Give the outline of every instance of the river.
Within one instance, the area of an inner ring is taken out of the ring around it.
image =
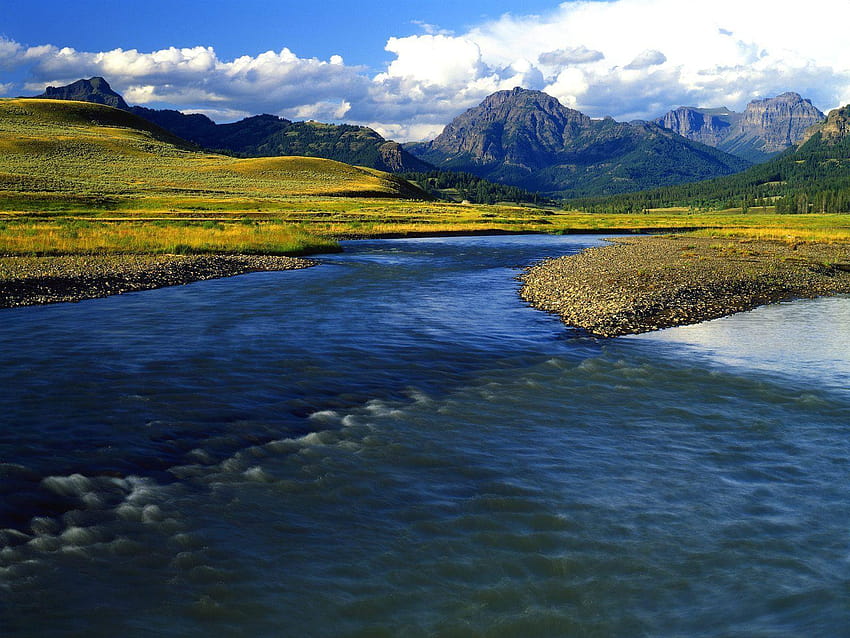
[[[610,340],[589,339],[564,328],[555,317],[527,308],[517,295],[519,266],[601,243],[596,237],[502,236],[345,242],[345,251],[308,270],[260,273],[90,301],[0,311],[0,634],[7,636],[593,636],[844,635],[850,619],[850,297],[783,303],[696,326]]]

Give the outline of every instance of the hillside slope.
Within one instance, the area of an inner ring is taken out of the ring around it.
[[[779,213],[836,212],[850,212],[850,105],[830,112],[826,121],[813,127],[807,132],[803,143],[773,159],[738,174],[713,180],[658,189],[610,198],[589,199],[573,203],[579,207],[589,210],[619,211],[674,206],[687,206],[700,208],[774,205]]]
[[[627,192],[656,186],[697,180],[737,172],[749,166],[748,162],[715,149],[686,139],[657,125],[645,123],[636,125],[617,122],[610,118],[594,120],[579,112],[562,106],[557,99],[542,92],[516,88],[491,94],[478,106],[458,116],[431,142],[408,146],[412,153],[440,168],[466,171],[488,179],[550,194],[569,197]]]
[[[94,77],[89,79],[81,79],[67,86],[49,87],[36,99],[53,99],[92,102],[111,106],[128,111],[208,150],[245,157],[296,156],[319,157],[390,172],[427,171],[434,168],[405,151],[398,143],[387,140],[371,128],[361,126],[325,124],[311,121],[295,122],[272,115],[257,115],[229,124],[218,124],[202,114],[187,114],[174,110],[160,110],[137,106],[129,107],[122,96],[114,91],[103,77]]]
[[[186,206],[194,199],[240,200],[246,202],[301,196],[426,197],[424,193],[401,178],[372,169],[361,168],[326,159],[298,157],[239,159],[203,152],[154,124],[125,111],[94,103],[30,99],[0,99],[0,196],[5,207],[35,206],[50,202],[113,207],[121,205],[142,205],[150,200],[180,202]]]
[[[174,110],[158,110],[134,106],[131,112],[207,149],[245,157],[293,155],[324,158],[391,172],[420,171],[429,170],[431,166],[408,153],[398,143],[386,140],[374,130],[362,126],[326,124],[312,121],[296,122],[268,114],[249,117],[234,123],[217,124],[205,116],[198,114],[187,115]]]

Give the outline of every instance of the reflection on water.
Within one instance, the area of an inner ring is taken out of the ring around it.
[[[694,327],[602,342],[575,336],[551,316],[526,308],[516,295],[515,266],[592,245],[596,238],[537,236],[352,242],[322,266],[307,271],[263,273],[87,302],[0,311],[0,634],[15,636],[286,636],[843,635],[850,621],[847,522],[850,518],[850,456],[847,330],[850,298],[785,304]]]
[[[752,311],[700,324],[655,332],[628,338],[653,343],[673,343],[688,346],[726,366],[733,366],[756,370],[767,370],[836,388],[850,389],[850,296],[795,301],[761,307]]]

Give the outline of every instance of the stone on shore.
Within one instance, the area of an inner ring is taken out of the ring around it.
[[[764,304],[797,298],[850,293],[850,246],[843,244],[788,243],[771,241],[709,238],[680,235],[617,239],[614,245],[593,248],[578,254],[544,261],[527,269],[522,278],[521,296],[535,308],[558,314],[566,325],[584,330],[594,336],[607,337],[646,332],[663,328],[700,322],[751,309]]]
[[[75,301],[237,275],[250,272],[285,270],[309,267],[315,263],[309,260],[285,256],[221,255],[141,255],[127,254],[32,257],[14,256],[0,257],[0,308]]]

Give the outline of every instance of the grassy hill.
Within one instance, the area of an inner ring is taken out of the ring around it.
[[[363,126],[326,124],[317,122],[294,122],[272,115],[256,115],[230,124],[217,124],[205,116],[198,114],[187,115],[175,110],[158,110],[135,106],[129,109],[133,113],[209,150],[241,157],[247,157],[291,155],[328,158],[351,164],[370,167],[392,172],[430,170],[430,166],[403,150],[398,143],[386,140],[374,130]]]
[[[397,176],[317,158],[291,157],[240,159],[204,152],[153,124],[120,110],[85,102],[11,99],[0,100],[0,254],[23,255],[126,253],[236,253],[290,254],[328,250],[338,237],[400,236],[427,233],[541,232],[605,232],[725,226],[734,229],[781,228],[784,237],[793,218],[797,237],[823,238],[837,227],[845,237],[850,216],[741,215],[739,211],[693,215],[681,210],[650,214],[596,215],[532,206],[474,205],[426,200],[424,193]]]
[[[301,157],[240,159],[203,152],[142,118],[111,107],[82,102],[24,99],[0,100],[0,209],[12,210],[143,209],[197,208],[206,200],[228,203],[235,208],[300,196],[427,197],[401,178],[372,169],[356,167],[330,160]]]

